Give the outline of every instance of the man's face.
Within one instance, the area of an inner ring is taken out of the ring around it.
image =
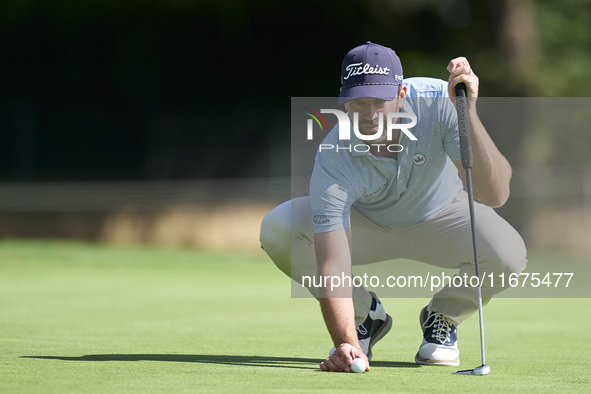
[[[375,98],[358,98],[350,101],[345,104],[345,107],[349,113],[349,117],[353,123],[353,113],[357,112],[359,121],[358,124],[360,132],[365,135],[374,135],[378,131],[379,125],[379,114],[382,113],[383,123],[385,130],[387,119],[387,113],[393,113],[400,112],[406,95],[406,88],[404,85],[404,89],[401,89],[398,97],[393,100],[388,101]]]

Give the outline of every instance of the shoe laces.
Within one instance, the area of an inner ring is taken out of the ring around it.
[[[451,334],[452,328],[454,324],[452,320],[440,313],[434,312],[435,316],[430,324],[426,325],[425,323],[430,319],[428,318],[423,325],[425,329],[433,326],[431,337],[443,344]]]

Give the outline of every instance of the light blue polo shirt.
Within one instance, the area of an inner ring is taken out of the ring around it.
[[[410,78],[403,81],[409,88],[403,111],[417,115],[417,124],[408,130],[418,139],[414,142],[403,133],[399,142],[405,149],[398,154],[398,159],[376,157],[369,153],[344,150],[345,146],[372,143],[360,140],[351,131],[351,140],[338,140],[338,123],[325,138],[323,144],[339,145],[340,149],[324,150],[317,152],[310,187],[310,199],[316,234],[350,227],[350,211],[352,205],[371,221],[389,227],[406,227],[429,219],[440,213],[452,202],[463,186],[456,167],[453,162],[461,159],[456,111],[448,97],[446,81],[428,78]]]

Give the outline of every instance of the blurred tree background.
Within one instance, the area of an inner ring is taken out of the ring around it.
[[[586,96],[591,87],[588,71],[591,67],[591,2],[587,0],[409,0],[339,1],[201,0],[56,0],[50,1],[4,0],[0,5],[0,181],[125,180],[261,177],[289,175],[289,108],[291,96],[334,96],[338,93],[340,63],[347,50],[368,40],[394,48],[402,59],[406,77],[422,75],[447,79],[446,64],[453,56],[466,55],[481,80],[481,95],[498,97],[537,96]],[[537,137],[522,135],[510,140],[500,137],[497,142],[513,163],[518,165],[523,140]],[[553,159],[549,157],[535,157],[540,164]],[[580,138],[589,143],[590,133],[582,133]],[[544,138],[551,139],[553,133],[541,133]],[[588,159],[570,157],[574,162]]]

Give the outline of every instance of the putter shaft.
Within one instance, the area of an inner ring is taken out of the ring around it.
[[[476,276],[479,278],[477,290],[479,317],[480,334],[481,342],[481,356],[482,366],[486,366],[485,357],[484,333],[483,324],[483,314],[482,312],[483,308],[482,303],[481,284],[479,264],[477,242],[476,243],[475,219],[473,195],[471,171],[471,168],[466,168],[467,189],[468,189],[471,229]]]
[[[463,371],[458,371],[459,374],[470,374],[485,375],[490,372],[490,367],[486,366],[485,357],[484,332],[483,325],[483,313],[481,283],[478,254],[475,226],[474,202],[473,193],[471,171],[473,164],[472,149],[471,149],[469,121],[467,113],[467,93],[465,83],[460,83],[456,85],[456,106],[458,117],[458,126],[462,165],[466,172],[466,185],[469,201],[469,205],[472,241],[473,246],[475,270],[476,276],[479,278],[478,283],[477,292],[479,315],[480,336],[481,348],[481,357],[482,365],[473,370]]]

